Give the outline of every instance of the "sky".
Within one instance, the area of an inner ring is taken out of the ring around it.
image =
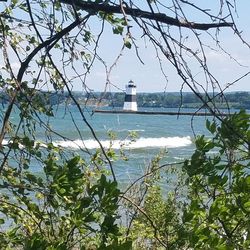
[[[140,37],[141,33],[136,27],[131,28],[132,35],[136,37],[136,41],[141,59],[143,60],[144,64],[141,63],[136,56],[134,49],[126,49],[112,72],[110,79],[112,84],[116,86],[109,85],[111,91],[119,91],[119,88],[124,89],[125,84],[131,79],[136,83],[138,92],[179,92],[182,86],[182,82],[179,78],[174,68],[168,63],[166,59],[162,58],[162,63],[167,79],[163,76],[155,51],[149,42]],[[219,33],[220,44],[230,55],[227,54],[220,50],[205,32],[201,32],[201,37],[206,44],[213,46],[214,50],[207,49],[206,57],[211,71],[215,75],[219,82],[221,87],[224,88],[230,83],[234,81],[250,71],[250,49],[235,35],[231,29],[226,28]],[[111,65],[117,52],[121,46],[121,38],[113,36],[111,30],[107,29],[102,41],[103,48],[100,48],[102,54],[108,64]],[[238,1],[237,8],[238,16],[235,20],[246,41],[250,42],[250,28],[249,30],[250,17],[249,13],[250,7],[250,1]],[[101,90],[105,83],[105,73],[102,69],[101,64],[95,68],[95,74],[90,75],[89,80],[93,89]],[[230,87],[226,91],[250,91],[250,75]],[[195,2],[201,2],[204,7],[213,9],[219,1],[203,1],[192,1]],[[199,75],[202,75],[201,70],[197,65],[190,60],[190,64],[195,76],[199,79]],[[195,17],[195,21],[200,22],[205,21],[194,13],[190,12],[190,18]],[[196,44],[195,39],[190,36],[188,43],[192,48],[192,43]],[[190,89],[184,87],[183,91],[190,91]],[[200,77],[200,82],[203,83],[204,81],[203,77]],[[219,89],[214,90],[219,92]]]
[[[89,88],[94,91],[104,91],[106,86],[108,91],[120,91],[125,89],[125,85],[132,79],[137,86],[137,92],[179,92],[183,87],[183,91],[190,91],[189,87],[182,86],[183,81],[179,78],[175,68],[161,55],[161,64],[160,66],[155,50],[150,42],[146,39],[142,37],[142,31],[132,23],[131,33],[135,40],[139,55],[142,62],[138,59],[134,46],[130,49],[126,48],[115,65],[109,77],[110,84],[106,85],[106,71],[102,64],[97,61],[96,62],[87,78],[87,83]],[[200,32],[200,37],[207,47],[204,47],[209,68],[218,81],[222,89],[232,82],[246,74],[250,71],[250,50],[228,27],[220,30],[219,36],[220,44],[228,54],[219,49],[209,35],[203,31]],[[98,47],[98,53],[103,59],[108,67],[112,66],[120,52],[123,42],[123,36],[113,34],[111,26],[106,26]],[[235,14],[235,21],[244,39],[250,43],[250,28],[249,30],[250,17],[249,13],[250,7],[250,1],[246,0],[237,0],[237,10],[238,16]],[[211,91],[211,87],[206,85],[202,70],[189,55],[184,55],[197,81],[202,84],[206,90]],[[226,91],[250,91],[250,75],[230,86]],[[218,12],[218,8],[219,0],[193,0],[193,2],[206,9],[210,8],[214,13]],[[197,49],[197,41],[189,30],[183,28],[183,36],[189,36],[185,43],[193,49]],[[190,20],[198,22],[206,22],[207,20],[202,16],[190,9],[184,8]],[[90,25],[92,32],[98,34],[101,25],[100,21],[94,20]],[[84,89],[81,83],[76,81],[73,85],[73,90],[80,91]],[[178,27],[171,27],[171,31],[174,36],[178,37]],[[140,4],[142,9],[147,10],[142,1],[134,1]],[[0,3],[0,11],[6,3]],[[83,69],[79,67],[79,73]],[[219,91],[218,87],[214,91]],[[209,49],[210,45],[213,49]],[[18,63],[15,67],[18,68]],[[162,72],[163,68],[164,74]]]

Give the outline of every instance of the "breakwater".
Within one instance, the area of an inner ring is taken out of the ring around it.
[[[101,110],[97,109],[92,111],[95,113],[120,114],[131,114],[150,115],[165,115],[182,116],[214,116],[216,115],[208,112],[174,112],[156,111],[136,111],[118,110]],[[219,116],[227,116],[230,114],[222,113],[215,113]]]

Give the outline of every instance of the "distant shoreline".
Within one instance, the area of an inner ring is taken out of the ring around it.
[[[53,92],[37,91],[35,95],[31,98],[39,98],[44,105],[56,105],[60,104],[75,105],[74,100],[80,105],[98,107],[123,108],[125,96],[125,92],[73,92],[74,99],[73,101],[68,92]],[[182,93],[176,92],[162,93],[156,92],[158,93],[137,93],[136,98],[138,108],[189,108],[200,109],[203,105],[200,99],[194,93],[188,92]],[[200,94],[204,101],[206,101],[207,105],[213,107],[215,104],[217,109],[250,109],[250,92],[230,92],[223,94],[214,93]],[[8,105],[10,98],[7,91],[0,91],[0,103]]]

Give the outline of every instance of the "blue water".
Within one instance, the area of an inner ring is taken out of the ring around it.
[[[180,162],[190,157],[194,149],[193,141],[196,134],[206,134],[205,123],[207,119],[213,119],[208,117],[177,116],[161,115],[116,114],[108,114],[94,113],[93,115],[91,110],[82,109],[84,117],[81,116],[79,111],[76,106],[58,106],[54,111],[54,117],[48,118],[42,115],[37,118],[36,131],[36,140],[41,142],[50,141],[60,146],[67,152],[74,154],[82,154],[85,156],[80,149],[87,149],[93,152],[99,147],[93,136],[91,130],[84,120],[85,118],[93,129],[98,139],[104,147],[110,146],[110,138],[108,134],[112,131],[115,136],[112,146],[117,153],[119,153],[120,145],[124,143],[124,154],[128,157],[129,161],[120,160],[112,162],[118,180],[122,183],[131,181],[142,175],[153,157],[160,152],[164,152],[164,156],[161,162],[162,164],[169,163]],[[129,144],[128,136],[131,131],[136,132],[137,138],[135,142]],[[42,170],[35,162],[32,170],[38,172]],[[18,113],[12,115],[12,121],[18,123]],[[43,126],[43,123],[50,125],[51,132]],[[192,110],[182,109],[183,112],[191,112],[196,110]],[[164,111],[177,111],[177,109],[164,109]]]

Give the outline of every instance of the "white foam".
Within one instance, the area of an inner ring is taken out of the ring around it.
[[[100,142],[105,149],[110,147],[114,149],[119,149],[122,147],[126,149],[131,149],[150,148],[148,147],[157,148],[175,148],[188,146],[192,144],[190,135],[185,137],[171,137],[149,138],[140,138],[134,141],[126,140],[115,140],[111,142],[110,140],[101,140]],[[95,140],[91,139],[83,141],[79,139],[73,141],[69,140],[64,141],[64,140],[52,142],[56,146],[60,146],[64,148],[78,149],[82,148],[93,149],[100,148],[99,143]],[[3,140],[3,146],[7,146],[12,141]],[[46,144],[39,142],[40,146],[46,147]],[[21,148],[23,147],[20,143],[19,146]]]
[[[9,143],[9,141],[4,139],[2,143],[3,146],[7,146]]]
[[[38,146],[36,145],[38,144],[42,147],[47,148],[47,147],[46,143],[40,142],[42,141],[38,141],[34,143],[34,147]],[[13,142],[14,141],[10,140],[9,141],[4,139],[2,143],[3,146],[7,146],[12,144]],[[20,143],[18,143],[18,147],[21,149],[25,148],[25,146]]]
[[[132,130],[126,130],[124,131],[135,132],[145,132],[145,130],[143,129],[134,129]]]
[[[111,142],[108,140],[101,140],[100,142],[104,148],[109,148],[111,145],[111,148],[116,149],[120,149],[122,145],[122,147],[128,149],[133,149],[146,148],[150,147],[157,148],[162,147],[167,148],[171,148],[184,147],[189,145],[193,143],[192,142],[190,136],[185,136],[187,137],[171,137],[149,138],[140,138],[135,141],[131,142],[130,140],[115,140]],[[100,147],[98,142],[95,140],[84,140],[86,141],[79,140],[75,140],[73,141],[55,141],[54,144],[56,146],[60,146],[66,148],[78,149],[81,148],[95,149]]]

